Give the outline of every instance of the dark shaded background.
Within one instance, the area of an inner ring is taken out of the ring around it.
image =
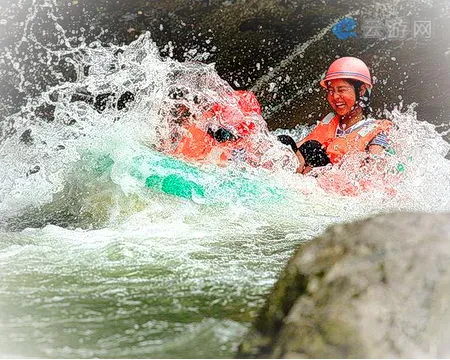
[[[1,112],[3,117],[16,111],[26,98],[37,94],[49,85],[75,77],[73,66],[57,56],[49,63],[39,58],[44,50],[25,38],[31,33],[42,44],[49,44],[50,49],[58,49],[59,38],[55,35],[55,20],[74,39],[82,35],[87,43],[98,40],[104,43],[127,44],[146,31],[150,31],[163,56],[171,56],[180,61],[196,59],[207,63],[214,62],[219,75],[237,89],[253,89],[264,106],[264,115],[271,128],[291,127],[298,123],[313,123],[329,111],[317,81],[333,60],[339,56],[359,56],[367,63],[378,80],[374,90],[373,108],[378,110],[398,104],[418,103],[419,118],[441,126],[439,130],[444,132],[449,129],[450,91],[450,7],[448,0],[430,1],[397,1],[387,0],[372,2],[363,1],[315,0],[252,0],[202,1],[136,0],[132,1],[106,0],[37,1],[23,0],[18,2],[6,0],[1,3],[0,39],[3,50],[0,63],[1,83]],[[339,18],[352,16],[357,22],[356,36],[345,40],[339,40],[330,28]],[[378,21],[385,29],[384,37],[366,38],[368,21]],[[414,21],[431,21],[431,36],[414,35]],[[401,36],[390,35],[387,26],[399,21],[407,24],[407,32]],[[206,52],[210,54],[206,57],[197,56]],[[26,22],[34,14],[33,21]]]

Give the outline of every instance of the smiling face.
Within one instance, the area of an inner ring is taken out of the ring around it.
[[[343,79],[336,79],[328,82],[327,85],[327,99],[329,103],[333,109],[335,113],[341,116],[349,114],[356,103],[356,94],[353,85],[347,81]],[[361,93],[365,91],[364,84],[360,89]]]

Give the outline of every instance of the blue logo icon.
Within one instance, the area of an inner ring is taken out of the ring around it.
[[[357,37],[356,32],[355,30],[357,26],[357,22],[354,18],[348,17],[350,18],[345,18],[341,20],[335,25],[332,27],[332,31],[339,40],[345,40],[351,37]]]

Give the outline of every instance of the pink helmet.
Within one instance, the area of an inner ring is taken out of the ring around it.
[[[327,87],[326,82],[330,80],[339,79],[352,79],[360,81],[368,85],[369,89],[373,87],[369,69],[365,63],[361,60],[357,58],[353,57],[343,57],[334,61],[330,66],[326,74],[325,78],[320,81],[320,85],[325,88]]]

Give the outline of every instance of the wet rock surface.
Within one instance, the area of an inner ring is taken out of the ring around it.
[[[450,357],[450,214],[404,214],[383,215],[353,223],[336,225],[327,230],[323,235],[302,246],[291,260],[277,283],[248,335],[241,345],[237,357],[264,358],[382,358]]]
[[[192,60],[215,64],[218,73],[236,89],[253,89],[264,106],[264,116],[272,129],[281,127],[289,128],[301,123],[314,123],[330,111],[318,81],[331,62],[338,56],[360,56],[370,67],[378,80],[373,93],[373,110],[392,109],[394,105],[418,103],[419,118],[440,126],[442,132],[449,130],[450,94],[450,10],[447,0],[423,1],[397,1],[381,0],[377,2],[337,0],[310,1],[260,0],[196,0],[186,1],[182,0],[86,1],[73,0],[60,3],[23,1],[18,4],[10,0],[3,5],[5,18],[0,24],[3,31],[0,39],[7,50],[12,52],[13,60],[6,58],[2,65],[1,104],[2,116],[15,111],[26,98],[40,93],[45,87],[61,80],[58,71],[69,80],[76,78],[75,68],[62,57],[41,60],[42,44],[49,44],[52,50],[57,48],[59,31],[55,26],[55,20],[73,40],[73,46],[80,38],[88,44],[94,41],[103,43],[128,44],[146,31],[150,31],[163,56],[169,56],[181,61]],[[352,18],[355,22],[354,36],[343,37],[337,36],[346,30],[333,28],[342,18]],[[26,20],[34,10],[37,16],[27,25]],[[23,60],[34,66],[21,66]],[[425,23],[418,27],[419,22],[429,23],[429,33]],[[49,12],[55,15],[46,19]],[[25,33],[29,40],[23,41]]]

